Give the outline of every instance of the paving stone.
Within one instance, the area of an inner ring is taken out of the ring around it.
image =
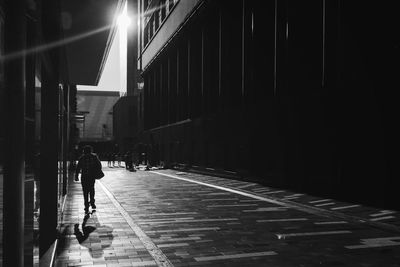
[[[82,264],[91,263],[95,266],[157,266],[154,252],[150,253],[147,241],[151,241],[155,249],[167,258],[171,266],[360,266],[400,266],[400,242],[393,240],[390,247],[381,241],[376,241],[372,247],[362,249],[363,244],[386,237],[398,238],[399,234],[365,224],[337,218],[328,214],[296,208],[292,203],[297,202],[314,208],[319,204],[335,202],[335,204],[316,207],[326,210],[352,204],[323,199],[251,183],[195,174],[176,175],[177,171],[169,170],[127,172],[123,169],[104,169],[106,176],[96,183],[96,203],[98,210],[90,216],[85,226],[94,228],[85,241],[79,243],[73,231],[74,224],[78,223],[82,231],[83,213],[82,205],[83,201],[79,184],[70,184],[70,195],[66,207],[65,224],[71,224],[67,247],[58,252],[57,264],[64,264],[68,256],[73,261],[78,259],[83,261],[68,264]],[[391,215],[397,218],[395,213],[358,207],[359,213],[371,218],[380,218]],[[227,188],[227,190],[210,186],[202,185],[195,182],[204,182]],[[140,234],[132,228],[132,223],[141,230]],[[110,193],[115,202],[111,201],[106,191]],[[181,180],[182,176],[192,181]],[[353,208],[343,209],[348,212]]]

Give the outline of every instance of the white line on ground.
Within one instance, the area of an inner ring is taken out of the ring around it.
[[[309,219],[305,218],[289,218],[285,219],[272,219],[258,220],[255,221],[259,222],[283,222],[300,221],[306,221]]]
[[[199,184],[210,187],[229,192],[237,194],[264,201],[282,206],[289,206],[288,204],[275,200],[264,197],[259,196],[252,194],[229,188],[228,188],[221,186],[210,184],[198,181],[172,175],[159,172],[155,171],[150,171],[153,173],[164,176],[176,179]]]
[[[153,218],[151,219],[149,218],[135,219],[135,222],[139,223],[146,222],[150,222],[167,221],[171,221],[171,222],[183,220],[192,220],[195,218],[193,217],[172,217],[168,218]]]
[[[314,203],[312,204],[317,203],[331,201],[331,199],[323,199],[321,200],[309,201],[309,203]]]
[[[307,236],[325,235],[345,234],[351,233],[353,232],[346,230],[342,230],[344,231],[333,231],[315,232],[298,233],[282,234],[276,234],[278,238],[279,239],[283,239],[287,237]]]
[[[315,225],[326,225],[341,224],[345,224],[349,222],[343,221],[327,221],[325,222],[314,222]]]
[[[285,211],[288,209],[285,207],[262,207],[252,210],[243,210],[243,212],[274,212],[281,211]]]
[[[228,204],[226,205],[207,205],[207,207],[211,208],[226,207],[243,207],[254,206],[258,206],[258,204]]]
[[[374,214],[370,214],[369,216],[374,217],[382,216],[396,213],[396,211],[384,210],[383,210],[379,212]]]
[[[141,214],[139,213],[135,213],[135,217],[142,217],[159,216],[168,216],[185,215],[190,215],[199,214],[196,212],[172,212],[170,213],[145,213]]]
[[[265,194],[273,194],[285,192],[286,191],[280,190],[276,191],[268,192],[262,192]]]
[[[238,186],[238,188],[242,189],[256,185],[255,183],[251,183],[247,184]]]
[[[277,253],[273,251],[267,251],[265,252],[247,253],[228,255],[215,256],[199,257],[195,257],[195,260],[198,261],[203,261],[222,260],[233,259],[251,257],[255,257],[268,256],[277,255]]]
[[[239,219],[237,218],[220,218],[218,219],[199,219],[185,220],[167,221],[148,221],[138,222],[141,224],[149,224],[153,225],[158,224],[162,224],[175,223],[173,224],[180,223],[193,223],[204,222],[208,222],[227,221],[236,221]]]
[[[266,188],[259,188],[251,190],[258,193],[265,191],[269,191],[272,189]]]
[[[370,219],[370,221],[377,221],[391,219],[396,218],[393,216],[384,216],[386,217],[381,217]]]
[[[220,228],[218,227],[203,227],[201,228],[187,228],[175,229],[161,230],[157,230],[147,231],[145,232],[149,234],[160,233],[164,233],[181,232],[189,232],[206,231],[213,231],[220,230]]]
[[[167,244],[162,244],[156,245],[161,248],[165,248],[180,247],[189,246],[189,244],[187,243],[171,243]]]
[[[236,198],[218,198],[220,199],[216,198],[212,198],[214,199],[203,199],[199,201],[205,201],[203,202],[208,201],[214,201],[212,202],[219,201],[237,201],[240,199]]]
[[[332,205],[336,204],[333,202],[328,202],[330,203],[325,203],[314,205],[317,207],[319,207]]]
[[[172,243],[175,242],[184,241],[188,241],[201,240],[201,238],[197,236],[193,236],[193,237],[174,238],[163,238],[153,239],[153,241],[157,243],[168,242]]]
[[[340,210],[352,208],[358,207],[361,205],[347,205],[349,206],[344,206],[331,208],[331,210]]]

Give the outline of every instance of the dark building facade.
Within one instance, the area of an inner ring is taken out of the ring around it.
[[[323,195],[385,207],[399,208],[395,190],[399,174],[395,158],[398,132],[395,127],[397,114],[395,93],[400,84],[397,78],[400,40],[396,33],[400,22],[391,3],[375,5],[357,1],[308,1],[282,0],[268,1],[246,0],[241,1],[173,0],[148,1],[143,0],[138,3],[141,17],[138,64],[142,71],[144,86],[138,101],[139,115],[143,113],[144,130],[140,141],[151,148],[153,165],[162,161],[170,165],[180,164],[209,167],[237,172],[246,177],[255,176],[268,183]]]
[[[58,0],[13,0],[0,2],[0,176],[0,212],[2,220],[0,222],[0,266],[38,266],[34,259],[40,259],[40,266],[51,266],[60,230],[66,196],[69,166],[71,162],[70,153],[78,141],[76,122],[76,84],[97,85],[109,46],[108,39],[111,39],[115,30],[115,23],[109,13],[118,10],[123,1],[110,1],[82,2]]]
[[[114,137],[114,141],[118,148],[116,152],[125,154],[125,153],[134,148],[135,141],[137,142],[138,127],[137,108],[136,106],[137,100],[135,96],[122,96],[116,103],[113,107],[113,121]]]
[[[63,201],[66,193],[68,158],[68,152],[71,141],[69,133],[73,123],[70,122],[73,109],[73,100],[76,93],[76,88],[67,83],[67,74],[62,67],[66,60],[62,55],[63,47],[43,50],[38,49],[39,43],[51,43],[60,39],[59,23],[55,17],[60,11],[59,3],[44,1],[5,1],[0,5],[1,23],[1,75],[0,98],[2,110],[1,130],[1,170],[0,174],[1,186],[1,252],[0,265],[9,266],[34,266],[34,258],[43,256],[57,237],[58,227],[61,221]],[[41,215],[35,217],[34,211]],[[40,251],[40,255],[33,254]]]

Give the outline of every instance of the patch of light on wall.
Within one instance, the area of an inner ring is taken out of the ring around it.
[[[127,14],[127,1],[126,1],[122,12],[119,16],[117,21],[120,41],[120,76],[121,86],[120,95],[122,96],[126,95],[127,89],[127,36],[127,32],[128,28],[131,23],[131,21]]]

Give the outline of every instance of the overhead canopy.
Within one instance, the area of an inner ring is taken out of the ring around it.
[[[64,38],[67,42],[66,47],[66,54],[68,77],[69,83],[81,85],[97,85],[101,75],[111,44],[112,39],[115,33],[116,14],[120,13],[122,9],[124,0],[62,0],[62,8],[61,16]]]

